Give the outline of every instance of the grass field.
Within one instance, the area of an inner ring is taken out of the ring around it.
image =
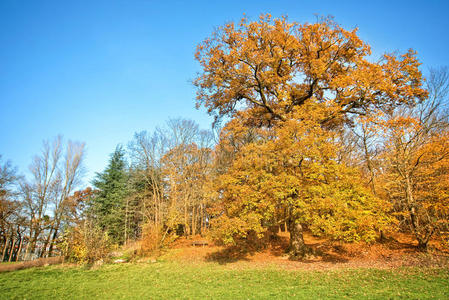
[[[329,271],[280,270],[275,266],[254,267],[246,264],[229,266],[215,263],[203,263],[158,262],[154,263],[144,263],[105,265],[98,268],[53,266],[36,268],[11,272],[0,273],[0,299],[173,299],[213,298],[218,299],[284,299],[288,298],[305,299],[362,299],[449,299],[449,269],[411,268],[402,268],[391,270],[361,269],[345,269]]]

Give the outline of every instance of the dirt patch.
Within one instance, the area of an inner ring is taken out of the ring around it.
[[[64,257],[60,256],[58,257],[40,258],[35,260],[29,261],[21,262],[10,264],[0,264],[0,272],[12,271],[24,269],[34,267],[38,267],[42,266],[59,264],[63,262],[63,258]]]

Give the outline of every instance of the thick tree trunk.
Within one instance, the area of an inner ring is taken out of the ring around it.
[[[50,244],[48,254],[49,257],[51,257],[53,250],[54,246],[58,233],[60,225],[59,223],[58,223],[53,234]]]
[[[36,247],[39,235],[40,235],[40,233],[39,229],[35,229],[33,233],[33,234],[30,233],[30,237],[31,241],[30,248],[30,253],[33,254],[36,252]],[[32,235],[32,238],[31,236]]]
[[[8,262],[11,262],[12,261],[12,257],[14,253],[14,249],[16,240],[17,239],[13,238],[10,251],[9,254]]]
[[[384,232],[385,231],[380,230],[379,237],[379,242],[382,242],[380,243],[387,241],[388,239]]]
[[[427,250],[428,241],[422,240],[424,239],[419,238],[418,241],[418,249],[425,251]]]
[[[203,206],[204,205],[200,204],[200,235],[203,235],[204,231],[203,227],[204,225],[204,217]]]
[[[187,201],[184,197],[184,235],[187,236],[188,236],[188,229],[189,225],[187,221]]]
[[[418,214],[416,210],[415,200],[414,196],[413,187],[410,177],[408,175],[405,177],[406,189],[406,199],[409,212],[410,219],[412,230],[418,242],[418,248],[422,250],[427,250],[427,246],[431,236],[432,236],[433,230],[429,230],[423,234],[422,231],[423,231],[417,216]]]
[[[289,252],[292,258],[301,258],[305,256],[309,251],[310,249],[305,245],[303,235],[303,226],[299,223],[293,222],[295,221],[290,221],[289,223],[290,241]]]
[[[29,256],[30,250],[31,240],[31,236],[28,236],[25,250],[24,260],[28,260],[30,255]]]
[[[47,248],[50,242],[51,236],[53,232],[53,227],[51,227],[42,249],[42,252],[40,253],[40,257],[44,257],[45,256],[47,252]]]
[[[16,257],[16,261],[18,261],[19,260],[21,251],[22,251],[23,241],[24,238],[21,236],[20,238],[20,242],[18,251]]]
[[[196,218],[195,213],[195,206],[192,206],[192,232],[191,230],[193,237],[196,233],[196,227],[195,216]]]
[[[2,255],[2,259],[1,262],[3,262],[6,254],[7,247],[9,240],[10,239],[6,237],[6,234],[5,237],[5,243],[3,249]]]

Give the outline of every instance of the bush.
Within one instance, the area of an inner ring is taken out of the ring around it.
[[[152,224],[146,224],[143,228],[142,234],[141,245],[141,254],[148,254],[160,249],[171,244],[178,236],[174,230],[170,230],[166,228],[161,228]]]
[[[103,232],[99,227],[94,225],[89,222],[84,222],[83,224],[72,228],[64,235],[61,247],[63,250],[64,256],[70,261],[81,263],[91,263],[106,258],[111,248],[112,243],[106,232]]]

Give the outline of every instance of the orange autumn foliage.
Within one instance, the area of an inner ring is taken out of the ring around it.
[[[428,93],[422,86],[422,78],[415,52],[411,50],[401,55],[385,54],[379,62],[370,62],[370,46],[359,38],[356,29],[347,31],[330,18],[321,18],[315,24],[290,22],[284,17],[276,19],[263,14],[257,22],[243,18],[239,24],[229,23],[217,30],[197,48],[196,58],[203,69],[194,82],[197,88],[197,106],[205,106],[217,121],[226,116],[231,119],[224,129],[219,147],[228,156],[220,161],[230,164],[221,168],[217,181],[218,191],[214,222],[218,237],[225,242],[235,242],[237,237],[246,237],[249,233],[260,236],[270,226],[285,221],[291,235],[290,241],[294,256],[302,256],[306,252],[302,233],[307,226],[316,234],[326,234],[336,239],[372,241],[376,231],[385,228],[390,219],[384,214],[387,204],[364,188],[356,171],[337,161],[334,130],[351,121],[354,115],[369,116],[380,108],[387,111],[404,104],[413,105],[425,99]]]
[[[210,113],[219,118],[225,115],[233,117],[237,112],[247,108],[252,110],[248,120],[257,125],[276,120],[286,120],[287,116],[296,107],[311,101],[325,105],[329,110],[322,121],[344,118],[349,114],[365,114],[375,107],[393,107],[404,103],[411,104],[424,100],[428,93],[422,86],[422,77],[415,51],[411,50],[401,55],[385,54],[378,64],[369,60],[371,53],[370,46],[359,38],[356,29],[347,31],[330,18],[321,18],[315,24],[289,22],[285,17],[277,19],[263,14],[258,21],[251,22],[244,17],[239,24],[230,23],[221,27],[199,45],[195,56],[203,69],[194,82],[197,87],[197,106],[204,105]]]
[[[431,113],[424,111],[401,112],[383,123],[386,140],[384,158],[386,169],[384,177],[386,193],[395,207],[395,214],[409,226],[417,241],[419,247],[426,248],[429,241],[433,236],[439,235],[447,242],[449,226],[449,125],[446,120],[435,115],[431,109]]]

